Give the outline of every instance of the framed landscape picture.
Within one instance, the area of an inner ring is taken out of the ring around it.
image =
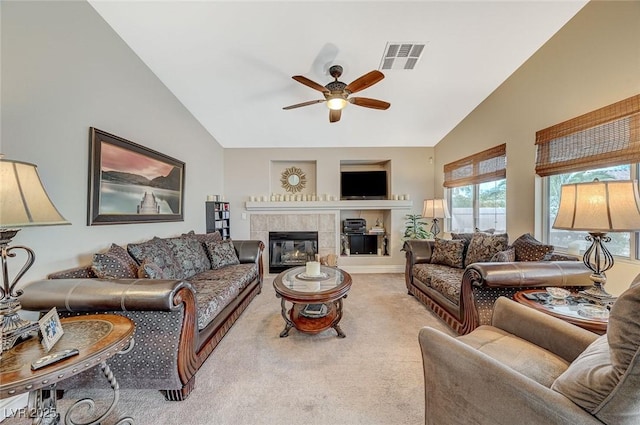
[[[146,222],[183,221],[185,163],[178,160],[127,140],[92,127],[90,131],[89,188],[88,225],[116,224]]]

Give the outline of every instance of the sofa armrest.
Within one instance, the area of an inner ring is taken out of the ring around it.
[[[569,362],[573,362],[577,356],[583,352],[599,336],[594,333],[511,300],[501,296],[495,303],[493,312],[492,325],[554,353]]]
[[[568,261],[541,261],[537,262],[508,262],[474,263],[465,268],[465,276],[474,286],[484,286],[498,288],[520,288],[553,286],[568,287],[572,286],[579,287],[586,287],[594,285],[589,277],[591,272],[582,262]]]
[[[498,262],[474,263],[467,266],[463,275],[460,291],[460,315],[463,319],[459,332],[464,335],[482,324],[489,324],[491,320],[493,305],[499,296],[512,297],[515,292],[525,289],[550,286],[571,287],[581,289],[594,285],[589,277],[591,272],[582,262],[568,261],[549,262],[545,261],[538,262]]]
[[[403,245],[403,249],[406,253],[407,263],[410,263],[412,265],[422,263],[430,263],[433,247],[433,241],[413,239],[414,240],[406,240]]]
[[[233,240],[233,244],[239,259],[240,263],[257,263],[261,258],[261,254],[265,247],[263,242],[259,240]]]
[[[425,408],[426,424],[500,424],[504,425],[517,423],[538,424],[601,424],[598,420],[562,395],[541,385],[486,355],[439,331],[431,328],[422,328],[419,333],[419,342],[422,350],[425,384]]]
[[[188,282],[177,280],[127,279],[109,280],[105,279],[51,279],[31,282],[23,288],[24,294],[19,298],[24,310],[39,311],[46,311],[54,307],[61,311],[74,312],[133,311],[170,311],[181,308],[181,303],[174,299],[179,291],[184,288],[194,291],[192,287]]]

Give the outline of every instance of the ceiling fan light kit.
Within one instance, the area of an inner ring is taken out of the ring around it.
[[[326,102],[330,111],[329,122],[336,122],[340,120],[341,116],[341,111],[350,103],[360,106],[375,109],[385,110],[390,107],[390,103],[375,99],[355,97],[349,98],[350,95],[367,88],[382,80],[385,76],[380,71],[374,70],[360,77],[348,85],[338,80],[344,69],[338,65],[330,66],[329,73],[335,80],[323,86],[303,76],[293,76],[292,78],[300,83],[323,93],[325,99],[309,101],[284,107],[282,108],[285,110],[293,109],[318,103]]]
[[[341,97],[333,97],[328,99],[327,100],[327,107],[332,110],[341,110],[347,106],[348,102],[347,100]]]

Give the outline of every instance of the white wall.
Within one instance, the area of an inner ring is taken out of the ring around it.
[[[224,175],[226,199],[230,201],[231,215],[231,234],[234,239],[248,238],[250,230],[249,214],[243,205],[252,196],[268,195],[272,192],[285,193],[282,189],[272,187],[270,177],[272,161],[316,161],[316,194],[334,195],[338,200],[340,196],[340,161],[351,161],[360,160],[374,162],[391,160],[390,173],[391,179],[389,194],[408,194],[414,203],[413,210],[397,210],[392,212],[392,228],[394,232],[390,241],[392,257],[378,260],[393,265],[404,265],[404,256],[400,251],[403,226],[405,214],[418,214],[422,212],[422,200],[433,197],[434,166],[429,159],[433,156],[433,148],[346,148],[342,149],[328,148],[302,148],[298,149],[225,149]],[[374,219],[368,226],[376,224]],[[242,219],[242,214],[246,214],[246,219]]]
[[[205,227],[204,202],[207,194],[222,192],[223,150],[173,95],[110,28],[88,3],[60,1],[26,2],[3,1],[1,15],[2,56],[1,137],[0,151],[8,158],[35,163],[52,200],[71,226],[24,228],[14,240],[14,244],[27,245],[36,251],[36,262],[21,283],[44,277],[51,272],[90,262],[92,253],[107,248],[111,242],[123,244],[159,236],[175,235],[191,229],[203,232]],[[87,227],[88,153],[90,126],[104,130],[186,162],[184,222],[98,226]],[[17,257],[9,266],[14,273],[19,267]]]
[[[440,170],[444,164],[502,143],[507,143],[507,228],[510,236],[516,237],[523,233],[530,232],[540,235],[541,217],[539,188],[540,180],[535,174],[535,132],[552,125],[631,96],[640,92],[640,2],[593,1],[588,4],[547,43],[440,142],[435,148],[436,166]],[[619,260],[608,274],[609,280],[607,287],[612,293],[620,293],[640,271],[639,263]],[[443,193],[441,173],[436,173],[436,196]]]

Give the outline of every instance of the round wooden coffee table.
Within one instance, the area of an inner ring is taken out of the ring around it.
[[[276,276],[273,283],[277,297],[281,298],[281,313],[285,323],[285,329],[280,333],[280,337],[287,337],[292,326],[302,332],[314,334],[332,328],[336,330],[337,336],[342,338],[346,336],[339,325],[342,316],[343,298],[346,298],[352,282],[351,276],[346,272],[337,268],[321,266],[321,276],[306,276],[304,267],[297,267],[289,269]],[[286,301],[292,304],[291,308],[287,310]]]
[[[579,294],[573,294],[566,300],[555,300],[548,296],[546,290],[535,289],[516,292],[514,295],[514,300],[535,309],[601,335],[607,332],[608,318],[587,317],[580,314],[581,299]],[[541,293],[541,299],[529,299],[528,296],[536,296]]]

